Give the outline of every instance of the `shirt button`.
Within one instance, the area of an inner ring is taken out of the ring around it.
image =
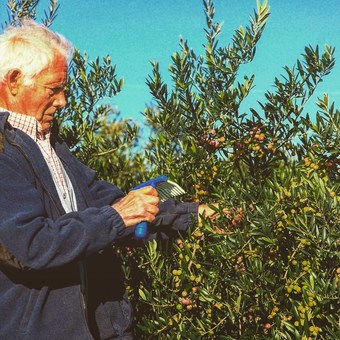
[[[66,199],[66,193],[63,193],[63,199]]]

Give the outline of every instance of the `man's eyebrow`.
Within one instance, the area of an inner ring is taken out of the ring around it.
[[[44,85],[45,87],[54,88],[66,88],[64,87],[68,84],[66,83],[59,83],[55,82],[57,83],[48,83]]]

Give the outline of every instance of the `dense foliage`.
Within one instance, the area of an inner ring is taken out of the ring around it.
[[[170,173],[188,192],[187,198],[207,202],[217,202],[228,211],[214,222],[208,221],[200,228],[194,226],[189,236],[180,237],[174,245],[149,244],[145,253],[136,252],[136,261],[140,272],[131,286],[138,289],[139,299],[137,306],[140,335],[152,338],[156,333],[162,338],[183,338],[254,339],[266,336],[279,339],[318,338],[339,338],[339,185],[339,139],[340,115],[326,95],[318,100],[313,120],[304,111],[304,106],[322,80],[334,66],[333,48],[326,46],[324,51],[309,46],[293,68],[285,67],[283,76],[274,79],[275,91],[266,93],[266,102],[260,104],[261,111],[241,112],[240,106],[252,88],[254,74],[239,80],[239,71],[243,64],[251,62],[255,54],[255,47],[265,27],[269,11],[266,2],[258,5],[248,27],[236,29],[231,44],[222,47],[218,39],[222,26],[214,20],[214,6],[212,1],[204,1],[207,27],[206,34],[205,55],[196,55],[185,40],[180,41],[181,50],[173,54],[169,70],[172,80],[170,85],[163,81],[157,62],[153,62],[153,73],[146,81],[157,105],[146,109],[145,116],[154,130],[146,156],[152,164],[156,164],[155,173]]]
[[[248,26],[238,28],[226,47],[218,40],[222,25],[214,21],[214,3],[210,0],[205,0],[206,28],[205,55],[197,55],[184,40],[180,40],[180,51],[173,54],[169,70],[173,83],[167,84],[163,79],[157,62],[152,63],[152,74],[146,79],[156,105],[145,109],[145,116],[153,131],[145,155],[137,147],[138,128],[130,122],[118,119],[111,106],[101,102],[105,98],[115,96],[121,89],[122,81],[117,78],[109,57],[91,62],[77,51],[70,71],[69,106],[61,115],[61,133],[81,160],[97,170],[101,177],[117,183],[126,190],[143,178],[166,173],[186,189],[187,195],[182,199],[219,203],[220,217],[213,221],[204,221],[202,226],[193,225],[189,233],[167,243],[151,242],[143,248],[115,250],[123,259],[128,289],[136,309],[135,323],[137,339],[263,339],[340,339],[339,291],[340,287],[339,219],[340,113],[326,94],[317,100],[314,112],[305,112],[305,105],[319,84],[334,66],[334,49],[327,45],[323,51],[309,45],[293,67],[284,67],[284,73],[274,80],[275,90],[267,92],[260,108],[242,112],[242,103],[251,90],[255,77],[251,75],[240,79],[239,72],[243,64],[251,62],[269,16],[269,5],[258,3]],[[34,10],[39,1],[8,1],[12,22],[18,15],[35,15]],[[45,23],[50,23],[55,15],[57,1],[51,1],[50,11],[46,15]],[[156,166],[150,170],[145,168],[145,161]]]

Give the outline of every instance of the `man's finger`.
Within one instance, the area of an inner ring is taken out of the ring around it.
[[[144,194],[154,196],[158,196],[158,193],[156,189],[151,186],[147,186],[136,190],[134,190],[132,192]]]

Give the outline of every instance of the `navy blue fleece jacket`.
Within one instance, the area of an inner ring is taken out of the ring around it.
[[[126,228],[120,215],[110,206],[125,195],[115,186],[107,182],[97,180],[95,172],[84,165],[73,156],[64,142],[53,136],[51,142],[62,162],[74,186],[78,208],[77,212],[65,213],[60,201],[47,165],[36,143],[21,131],[12,128],[7,122],[8,113],[0,113],[0,312],[0,339],[89,339],[96,338],[105,339],[122,336],[128,332],[131,324],[131,307],[124,290],[122,273],[120,264],[112,251],[112,246],[117,240],[129,238],[133,235],[133,228]],[[160,204],[160,212],[153,223],[153,229],[166,231],[186,230],[197,215],[198,203],[178,203],[171,200]]]

